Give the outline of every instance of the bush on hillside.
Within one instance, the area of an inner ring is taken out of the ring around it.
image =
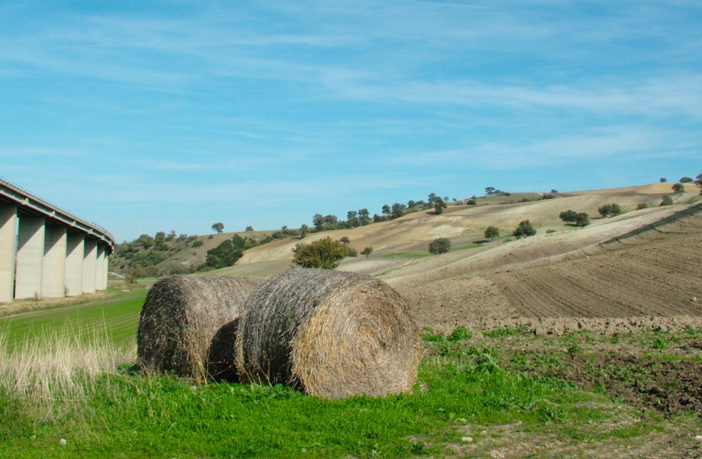
[[[586,213],[578,213],[576,217],[575,224],[577,226],[582,227],[586,226],[590,224],[589,217],[590,216]]]
[[[202,240],[196,240],[192,243],[192,247],[195,248],[201,247],[204,243]]]
[[[332,240],[329,236],[309,244],[299,244],[295,247],[293,263],[306,268],[333,269],[337,267],[342,259],[347,255],[348,251],[347,247],[339,241]]]
[[[637,206],[637,210],[646,209],[648,206],[648,204],[644,202],[643,203],[639,203]]]
[[[621,206],[616,203],[612,203],[599,207],[598,211],[602,217],[614,216],[619,215],[623,212]]]
[[[485,238],[489,239],[494,240],[495,237],[499,237],[499,230],[497,227],[493,226],[488,226],[485,231],[484,234]]]
[[[679,182],[682,183],[688,183],[693,182],[693,179],[690,177],[685,176],[681,178],[680,178]]]
[[[202,267],[203,269],[210,268],[218,269],[234,265],[237,260],[242,256],[242,249],[235,246],[231,239],[227,239],[215,248],[207,251],[207,255],[205,263]]]
[[[577,218],[578,214],[576,211],[572,210],[569,209],[569,210],[561,212],[559,215],[559,217],[562,221],[567,222],[575,222]]]
[[[430,243],[428,248],[429,252],[435,255],[449,252],[451,247],[451,243],[449,239],[445,238],[439,238],[434,240]]]
[[[665,206],[672,205],[673,203],[673,201],[671,197],[666,195],[662,199],[660,206]]]
[[[518,226],[513,233],[517,238],[526,237],[532,236],[536,234],[536,231],[528,219],[520,222]]]
[[[677,183],[672,186],[672,188],[673,192],[678,193],[684,193],[685,189],[684,185],[681,183]]]
[[[372,247],[365,247],[361,253],[363,255],[367,257],[372,253],[373,249]]]

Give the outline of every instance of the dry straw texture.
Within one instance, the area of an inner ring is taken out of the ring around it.
[[[251,279],[237,279],[219,276],[187,275],[177,275],[164,278],[153,285],[147,295],[141,314],[137,337],[138,355],[141,366],[148,372],[172,371],[179,376],[193,377],[202,382],[209,376],[216,379],[222,373],[233,374],[226,369],[234,367],[231,358],[228,363],[221,360],[227,355],[209,347],[220,328],[240,317],[242,304],[261,281]]]
[[[373,277],[346,272],[309,269],[293,269],[268,280],[246,300],[236,340],[236,361],[240,378],[247,382],[281,383],[293,385],[312,395],[335,399],[360,394],[376,396],[410,391],[416,377],[421,351],[418,328],[410,314],[406,301],[388,285]]]

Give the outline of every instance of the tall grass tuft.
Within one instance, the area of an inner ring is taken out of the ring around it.
[[[54,406],[63,406],[82,401],[95,390],[97,380],[101,375],[117,373],[120,366],[134,362],[136,358],[135,346],[119,348],[98,331],[87,337],[80,333],[60,333],[46,334],[9,346],[6,334],[0,329],[0,393],[9,398],[23,401],[29,405],[34,405],[40,408],[49,407],[51,412]]]

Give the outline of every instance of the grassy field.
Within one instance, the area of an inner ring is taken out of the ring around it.
[[[22,313],[0,318],[0,332],[4,337],[6,345],[11,349],[22,343],[51,335],[70,335],[92,339],[97,334],[105,334],[107,340],[120,346],[132,344],[138,324],[140,310],[146,294],[145,290],[137,289],[108,300],[95,303],[69,305]]]
[[[694,439],[702,432],[702,423],[694,395],[691,405],[666,403],[649,386],[660,386],[656,379],[663,367],[647,366],[646,362],[671,362],[677,366],[699,365],[697,347],[702,339],[702,329],[669,333],[640,332],[614,337],[584,332],[543,338],[514,329],[488,331],[457,329],[447,337],[424,330],[426,353],[412,394],[378,398],[359,397],[333,402],[310,397],[290,388],[220,383],[200,386],[168,376],[146,377],[134,369],[134,334],[144,291],[128,293],[108,304],[60,308],[2,320],[0,363],[0,457],[84,457],[88,456],[159,457],[266,456],[287,457],[452,455],[493,457],[559,455],[692,455],[702,453],[702,443]],[[36,330],[62,331],[73,325],[86,332],[77,340],[59,333],[53,343],[36,339]],[[53,369],[40,366],[51,361],[60,341],[69,340],[61,356],[62,365]],[[38,366],[22,372],[20,355],[32,348]],[[622,390],[637,379],[641,397]],[[691,394],[682,387],[685,378],[679,378],[679,399]],[[605,355],[617,364],[609,368],[600,359]],[[114,350],[131,347],[131,353]]]

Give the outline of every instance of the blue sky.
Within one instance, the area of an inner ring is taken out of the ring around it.
[[[0,176],[88,220],[104,225],[121,241],[162,230],[193,234],[208,233],[213,222],[223,221],[226,231],[308,225],[316,212],[344,217],[347,210],[366,207],[377,214],[385,203],[424,199],[429,192],[460,198],[481,193],[487,185],[510,191],[561,191],[634,185],[702,173],[702,3],[691,1],[630,1],[572,2],[562,1],[478,2],[329,0],[288,2],[24,2],[0,2]]]

